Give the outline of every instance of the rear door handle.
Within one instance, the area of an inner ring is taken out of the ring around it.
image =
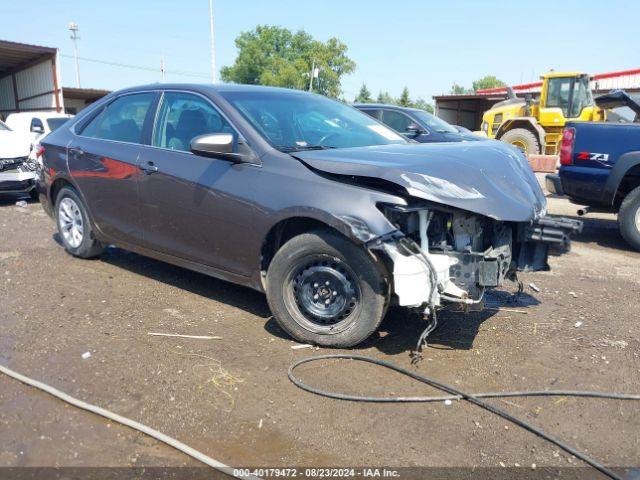
[[[145,174],[149,175],[158,171],[159,170],[157,166],[155,166],[153,162],[150,161],[145,164],[143,164],[139,165],[139,169],[142,170]]]

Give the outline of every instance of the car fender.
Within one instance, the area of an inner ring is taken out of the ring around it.
[[[620,185],[625,175],[634,167],[640,165],[640,151],[635,151],[631,152],[628,152],[620,156],[615,163],[606,182],[602,198],[602,202],[609,205],[613,205]]]

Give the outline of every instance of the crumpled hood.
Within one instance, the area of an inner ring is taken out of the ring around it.
[[[30,144],[29,139],[25,136],[13,131],[3,130],[0,133],[0,157],[5,159],[10,158],[27,157],[30,151]]]
[[[546,206],[545,197],[524,155],[514,147],[498,141],[479,141],[477,142],[417,144],[399,144],[341,149],[302,151],[293,155],[315,169],[334,174],[380,178],[404,187],[411,196],[454,207],[503,221],[529,222],[545,214]]]

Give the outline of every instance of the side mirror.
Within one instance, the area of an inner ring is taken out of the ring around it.
[[[198,136],[192,139],[190,143],[190,149],[193,154],[211,157],[216,157],[238,162],[242,161],[241,155],[234,153],[234,135],[227,133],[216,133],[212,134],[207,134]]]
[[[39,125],[32,125],[30,129],[30,130],[32,133],[41,134],[45,133],[44,128],[43,126]]]
[[[416,137],[422,133],[423,133],[423,131],[417,124],[413,123],[410,123],[406,128],[406,134],[411,137]]]

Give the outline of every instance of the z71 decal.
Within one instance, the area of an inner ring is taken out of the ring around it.
[[[589,160],[605,162],[608,161],[609,155],[610,154],[603,153],[583,152],[579,152],[577,155],[577,159],[582,160]]]

